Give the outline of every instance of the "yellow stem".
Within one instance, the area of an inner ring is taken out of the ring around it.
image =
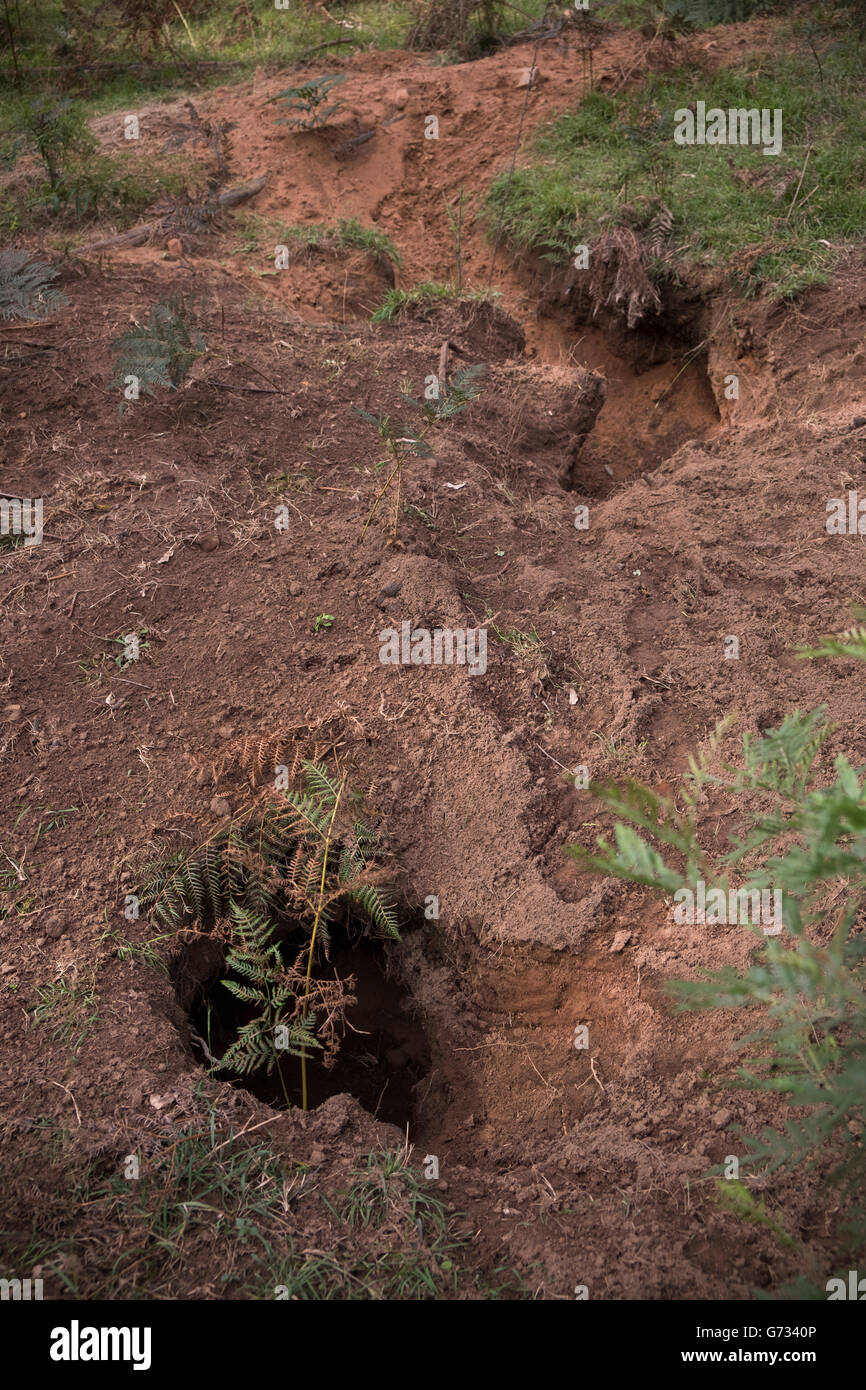
[[[389,438],[388,443],[395,461],[395,466],[374,501],[373,505],[362,530],[360,540],[363,540],[381,501],[391,485],[395,476],[398,476],[398,492],[397,496],[399,505],[401,470],[409,456],[406,452],[398,454],[394,442]],[[432,426],[432,420],[426,427],[418,438],[419,443],[424,441]],[[394,537],[396,537],[396,531],[397,519],[395,510]]]
[[[391,484],[395,476],[399,474],[404,461],[404,456],[398,456],[394,450],[394,456],[397,461],[394,468],[389,475],[385,483],[376,497],[372,508],[363,527],[360,540],[363,540],[381,501]]]
[[[344,774],[335,800],[326,835],[318,903],[316,909],[311,936],[307,967],[305,992],[301,1014],[302,1021],[306,1019],[307,1015],[316,938],[324,904],[326,874],[330,845],[335,821],[346,779]],[[307,1069],[306,1065],[307,1059],[305,1048],[302,1043],[301,1053],[302,1111],[308,1111]]]

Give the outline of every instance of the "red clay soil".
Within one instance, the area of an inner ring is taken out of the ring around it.
[[[92,1214],[76,1185],[120,1171],[124,1156],[174,1142],[213,1107],[221,1126],[258,1128],[298,1180],[273,1240],[279,1254],[326,1248],[334,1233],[315,1191],[332,1199],[370,1150],[414,1144],[414,1163],[438,1156],[440,1197],[465,1217],[458,1297],[484,1296],[501,1284],[541,1298],[663,1299],[740,1298],[826,1268],[836,1202],[816,1176],[768,1183],[763,1193],[793,1242],[726,1212],[706,1171],[780,1111],[777,1102],[726,1088],[745,1021],[732,1013],[674,1014],[664,982],[746,959],[755,940],[741,928],[674,927],[667,904],[618,882],[585,876],[562,851],[610,825],[568,771],[669,782],[724,713],[741,714],[721,752],[734,755],[740,734],[826,701],[838,725],[829,750],[860,758],[864,724],[860,675],[847,663],[801,663],[792,648],[846,624],[846,604],[864,598],[862,539],[825,534],[825,500],[861,483],[865,447],[850,421],[862,411],[866,266],[853,259],[800,306],[771,309],[694,295],[682,335],[629,354],[615,334],[574,322],[501,247],[494,280],[502,307],[462,303],[376,329],[368,323],[388,276],[363,254],[323,252],[267,279],[268,255],[235,254],[246,224],[231,220],[168,260],[163,242],[74,258],[63,270],[68,305],[49,323],[3,334],[2,488],[46,501],[43,545],[2,552],[0,638],[5,867],[0,1058],[6,1258],[39,1262],[33,1236],[63,1248],[64,1283],[46,1262],[46,1296],[228,1296],[219,1240],[205,1260],[194,1246],[157,1279],[128,1258],[121,1202]],[[211,828],[250,796],[242,771],[212,772],[230,743],[300,725],[337,752],[383,825],[399,872],[406,929],[388,958],[392,984],[368,966],[356,1025],[390,1008],[389,1056],[373,1059],[396,1096],[386,1125],[353,1095],[332,1094],[313,1111],[282,1110],[208,1073],[171,979],[117,941],[147,942],[154,928],[123,920],[133,860],[156,835],[180,827]],[[288,135],[262,101],[286,84],[285,73],[195,97],[201,113],[235,119],[231,182],[270,173],[255,214],[288,223],[354,216],[391,234],[405,259],[398,285],[454,274],[444,201],[507,168],[524,97],[514,80],[530,49],[468,65],[443,67],[403,54],[367,54],[346,65],[348,109],[324,135]],[[447,340],[489,371],[479,401],[435,435],[435,458],[408,465],[396,545],[384,504],[362,542],[359,534],[380,484],[381,441],[355,411],[398,412],[404,379],[418,391]],[[185,387],[119,411],[109,345],[133,318],[177,292],[201,295],[207,350]],[[488,669],[382,665],[379,632],[404,621],[429,628],[489,625]],[[579,57],[545,49],[527,132],[580,93]],[[637,39],[619,34],[596,54],[596,75],[614,83],[636,59]],[[38,1021],[39,990],[59,981],[93,1003]],[[575,465],[573,491],[560,481],[601,376],[607,395]],[[486,284],[491,247],[474,223],[464,269],[471,289]],[[401,109],[407,116],[344,158],[329,147]],[[146,628],[148,646],[134,670],[119,668],[112,638]],[[721,316],[728,327],[683,371],[683,356]],[[713,38],[713,61],[744,41],[737,25]],[[733,805],[712,804],[718,836],[736,823]],[[424,142],[423,115],[439,112],[443,138]],[[740,401],[723,399],[729,372],[740,376]],[[160,137],[169,106],[144,114]],[[363,1251],[364,1232],[342,1232],[344,1247]],[[428,894],[439,898],[439,921],[422,918]],[[739,660],[723,659],[727,635],[739,636]],[[577,1025],[589,1027],[589,1049],[574,1048]],[[576,506],[589,507],[589,530],[575,528]],[[273,527],[278,505],[289,507],[288,530]],[[114,117],[94,124],[109,145]]]

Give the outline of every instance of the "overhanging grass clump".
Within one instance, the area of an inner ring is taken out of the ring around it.
[[[414,310],[431,310],[443,302],[479,302],[495,300],[499,292],[459,290],[455,285],[445,282],[423,282],[409,289],[393,289],[388,292],[382,303],[371,316],[371,322],[375,324],[394,322],[407,312]]]
[[[366,227],[356,218],[341,219],[333,226],[322,223],[280,225],[275,230],[277,240],[297,251],[303,251],[317,248],[337,253],[341,250],[358,249],[376,257],[385,257],[398,267],[402,266],[402,258],[393,240],[379,229]]]
[[[564,267],[579,244],[592,246],[626,203],[661,198],[671,211],[674,231],[664,264],[669,275],[694,266],[718,266],[751,294],[763,289],[775,298],[789,298],[825,278],[841,247],[866,233],[866,197],[864,193],[866,113],[861,102],[862,62],[853,43],[838,43],[817,55],[765,55],[755,62],[700,78],[688,69],[651,77],[635,92],[614,97],[591,92],[578,111],[566,114],[540,131],[529,165],[494,181],[487,199],[491,231],[500,223],[511,244]],[[782,110],[781,154],[765,156],[760,146],[677,145],[674,140],[674,112],[699,100],[708,107]]]

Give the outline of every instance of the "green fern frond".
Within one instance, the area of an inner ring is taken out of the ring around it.
[[[616,817],[613,845],[599,838],[600,854],[569,850],[593,869],[670,893],[694,889],[699,878],[708,886],[727,883],[719,871],[736,867],[746,874],[745,894],[773,889],[773,930],[766,930],[748,968],[711,971],[698,980],[673,982],[669,987],[680,1007],[689,1009],[760,1008],[761,1025],[737,1044],[754,1051],[738,1068],[736,1085],[785,1097],[796,1114],[778,1128],[765,1127],[758,1135],[740,1134],[751,1167],[765,1174],[819,1165],[827,1178],[840,1184],[849,1200],[866,1186],[866,1151],[860,1141],[866,1116],[866,939],[862,930],[866,896],[866,769],[855,768],[840,754],[829,767],[821,754],[830,730],[823,705],[807,713],[795,711],[761,737],[743,736],[741,766],[710,774],[710,758],[700,755],[689,763],[695,789],[709,782],[743,807],[744,824],[726,852],[705,853],[698,836],[698,794],[687,800],[688,812],[679,812],[675,798],[636,783],[590,789]],[[804,654],[866,658],[866,630],[857,629]],[[866,1221],[860,1219],[859,1242],[866,1240]],[[781,924],[776,920],[776,892],[781,902]]]
[[[227,938],[222,984],[237,1001],[255,1013],[215,1065],[220,1070],[249,1074],[260,1068],[271,1071],[283,1050],[301,1058],[324,1046],[316,1031],[315,989],[310,996],[308,967],[286,966],[279,944],[300,927],[308,933],[315,961],[328,954],[336,911],[352,907],[380,937],[398,938],[397,911],[379,888],[365,880],[377,852],[378,838],[358,819],[350,830],[333,824],[343,786],[347,810],[358,801],[322,764],[310,762],[303,767],[303,786],[287,791],[284,798],[219,827],[200,845],[171,848],[143,867],[138,895],[146,913],[168,928],[179,929],[194,923],[206,930],[219,925],[219,935]],[[322,1013],[330,1051],[336,1049],[333,1000]],[[286,1045],[278,1049],[273,1040],[277,1035]]]
[[[190,324],[191,306],[182,296],[154,305],[145,324],[136,326],[114,341],[112,346],[116,361],[116,384],[126,387],[129,378],[134,378],[139,390],[154,396],[154,386],[176,389],[182,384],[194,362],[204,352],[204,344],[199,333]]]
[[[360,884],[351,886],[348,896],[383,936],[399,939],[398,919],[393,906],[374,885]]]
[[[326,765],[305,761],[302,765],[308,789],[311,795],[323,801],[331,808],[336,802],[340,791],[340,783],[329,776]]]
[[[0,319],[11,319],[38,320],[53,312],[67,302],[62,294],[50,285],[58,276],[59,272],[49,264],[39,261],[28,251],[2,250],[0,254]]]
[[[267,1002],[267,994],[260,990],[250,986],[242,985],[230,979],[225,979],[221,982],[225,988],[237,998],[245,1002],[260,1004]],[[242,966],[236,957],[227,961],[229,967],[244,973]]]

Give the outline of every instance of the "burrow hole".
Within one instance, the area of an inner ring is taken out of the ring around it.
[[[332,924],[329,952],[314,965],[313,978],[347,981],[354,976],[356,1003],[348,1007],[339,1029],[340,1047],[331,1066],[324,1065],[318,1052],[311,1052],[307,1064],[308,1107],[313,1110],[334,1094],[350,1093],[373,1118],[405,1128],[413,1122],[418,1085],[430,1070],[431,1060],[427,1037],[408,989],[400,982],[397,968],[400,943],[382,941],[357,930],[357,922],[342,921]],[[189,1018],[192,1053],[207,1070],[221,1057],[238,1036],[238,1030],[254,1016],[255,1008],[240,1001],[222,982],[228,975],[223,944],[208,937],[199,937],[183,947],[172,970],[177,1000]],[[301,1059],[286,1052],[269,1074],[264,1068],[242,1075],[227,1069],[214,1072],[276,1109],[302,1105]],[[280,943],[288,959],[305,943],[304,933],[288,929]]]

